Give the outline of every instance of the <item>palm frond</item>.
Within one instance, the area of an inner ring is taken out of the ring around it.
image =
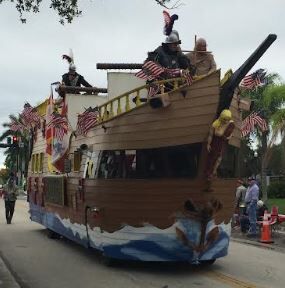
[[[272,128],[274,130],[272,131],[277,130],[280,132],[284,131],[285,127],[285,108],[282,108],[278,110],[271,116]]]
[[[6,139],[7,137],[12,136],[15,134],[14,132],[9,129],[10,130],[7,130],[3,131],[3,132],[0,136],[0,141],[2,141]]]
[[[271,85],[267,87],[263,94],[263,106],[273,114],[279,109],[281,108],[282,104],[284,104],[285,102],[285,85]]]

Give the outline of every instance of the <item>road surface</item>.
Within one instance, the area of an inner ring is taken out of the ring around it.
[[[103,264],[100,256],[66,239],[54,240],[47,238],[44,227],[30,221],[28,213],[28,203],[23,200],[18,200],[16,204],[15,216],[11,225],[5,224],[4,209],[4,203],[0,199],[0,254],[22,288],[102,288],[159,288],[166,287],[170,288],[209,287],[243,287],[252,288],[256,287],[273,288],[279,288],[284,287],[285,277],[285,254],[280,252],[238,243],[231,242],[229,253],[227,257],[217,260],[215,264],[208,268],[193,266],[186,264],[119,262],[109,268]]]

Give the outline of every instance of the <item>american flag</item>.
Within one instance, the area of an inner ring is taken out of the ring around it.
[[[193,79],[189,71],[185,70],[182,72],[182,75],[185,79],[188,86],[189,86],[193,83]]]
[[[156,95],[160,92],[160,86],[158,84],[154,83],[150,83],[148,91],[148,97],[152,97]]]
[[[53,112],[50,117],[50,122],[47,124],[48,128],[54,128],[54,137],[61,141],[62,141],[65,134],[67,133],[68,129],[68,122],[66,116],[60,115],[59,113]]]
[[[171,77],[180,77],[181,75],[181,70],[180,68],[168,69],[168,68],[164,71]]]
[[[21,131],[21,132],[28,129],[26,126],[21,123],[14,120],[11,120],[13,121],[9,124],[10,130],[17,132],[17,131]]]
[[[78,115],[77,130],[77,134],[80,135],[86,135],[88,131],[92,128],[98,123],[99,115],[98,107],[93,108],[91,107],[90,107],[83,112],[83,113]]]
[[[267,84],[266,71],[263,69],[259,69],[252,74],[245,76],[240,85],[245,88],[250,90],[260,86],[263,86]]]
[[[33,124],[40,125],[40,117],[36,108],[34,108],[28,103],[27,102],[24,106],[24,108],[21,114],[21,118],[23,119],[26,124]]]
[[[172,77],[182,77],[180,76],[184,77],[187,84],[189,86],[193,83],[193,79],[189,71],[187,70],[182,70],[178,68],[174,68],[176,69],[166,69],[166,72]]]
[[[164,71],[165,73],[165,68],[164,68],[160,65],[152,61],[148,61],[143,64],[142,68],[139,72],[134,75],[137,77],[146,80],[151,81],[158,78]]]
[[[268,130],[268,128],[266,120],[260,116],[258,112],[253,112],[243,120],[241,129],[242,137],[244,137],[250,133],[251,132],[252,132],[255,127],[258,126],[262,132],[264,132]]]

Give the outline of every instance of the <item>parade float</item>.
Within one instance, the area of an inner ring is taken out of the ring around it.
[[[51,237],[63,236],[86,247],[99,250],[107,258],[149,261],[188,261],[194,263],[211,263],[227,254],[228,250],[234,203],[238,152],[240,147],[241,109],[249,109],[250,104],[239,98],[238,85],[244,77],[268,48],[277,38],[271,33],[235,73],[228,71],[221,80],[220,69],[204,76],[194,77],[190,84],[186,76],[153,81],[147,84],[130,72],[108,72],[108,89],[69,87],[60,85],[57,89],[60,96],[56,98],[52,95],[29,113],[38,113],[31,135],[31,155],[28,174],[28,190],[31,220],[39,223],[47,228]],[[116,64],[100,64],[105,69],[141,68],[142,65]],[[154,84],[159,88],[153,96],[148,96],[150,89]],[[216,135],[212,129],[221,129]]]

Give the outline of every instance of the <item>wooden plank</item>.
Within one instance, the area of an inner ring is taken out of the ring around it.
[[[96,143],[92,145],[94,151],[95,150],[122,150],[143,149],[165,147],[172,146],[188,144],[194,143],[198,143],[206,141],[206,139],[205,134],[201,134],[197,135],[189,134],[191,135],[186,135],[174,138],[173,137],[169,138],[166,138],[154,139],[150,141],[138,141],[118,142]]]
[[[196,90],[188,90],[185,94],[185,92],[178,91],[174,93],[170,93],[170,99],[171,103],[174,103],[180,101],[187,100],[191,100],[193,101],[197,99],[201,99],[210,97],[214,99],[218,102],[219,100],[219,86],[215,86],[201,88]],[[140,109],[138,109],[137,108],[136,113],[139,112]]]
[[[229,142],[229,144],[238,148],[240,148],[241,143],[240,142],[240,138],[238,138],[232,137]]]
[[[138,141],[147,142],[158,139],[165,138],[167,135],[167,138],[174,137],[180,137],[184,135],[195,135],[200,134],[207,135],[209,128],[208,124],[204,125],[200,125],[180,127],[179,123],[176,123],[174,127],[165,127],[165,126],[155,130],[150,128],[148,131],[138,131],[135,134],[135,126],[133,127],[133,131],[122,133],[113,133],[102,135],[97,135],[92,142],[95,144],[99,143],[103,143],[118,142],[126,143],[130,141]]]
[[[201,107],[188,107],[175,110],[169,109],[171,108],[150,110],[147,113],[147,111],[143,114],[138,115],[126,114],[123,118],[118,118],[107,123],[106,123],[105,127],[112,127],[112,121],[116,122],[114,126],[131,125],[135,125],[139,123],[153,123],[157,121],[162,121],[166,125],[168,124],[164,122],[173,119],[178,119],[188,117],[190,118],[195,117],[207,115],[215,115],[217,106],[214,104],[210,104],[205,107],[199,106]],[[85,138],[90,138],[95,135],[102,134],[104,131],[101,126],[97,126],[94,130],[91,130]],[[80,137],[77,140],[84,139]]]

